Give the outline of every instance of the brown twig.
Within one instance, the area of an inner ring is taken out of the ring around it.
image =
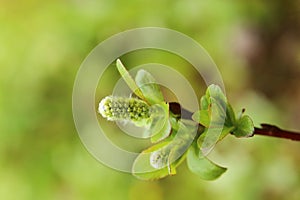
[[[296,132],[289,131],[281,129],[276,126],[267,124],[261,124],[261,128],[256,127],[252,136],[257,135],[261,135],[274,137],[281,138],[290,139],[296,141],[300,141],[300,133]],[[179,103],[175,102],[171,102],[169,103],[170,111],[173,113],[185,119],[191,119],[193,113],[183,108],[181,108],[181,106]]]
[[[255,127],[254,134],[252,135],[261,135],[274,137],[290,139],[296,141],[300,141],[300,133],[284,130],[281,129],[276,126],[267,124],[261,124],[262,128],[259,128]]]

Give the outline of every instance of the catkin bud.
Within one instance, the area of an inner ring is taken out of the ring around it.
[[[150,162],[151,166],[157,169],[161,169],[167,166],[168,164],[168,162],[170,151],[169,149],[164,148],[159,150],[158,150],[151,153],[150,156]]]
[[[130,121],[134,123],[137,123],[142,122],[150,118],[150,112],[149,105],[147,104],[143,101],[136,98],[128,98],[118,97],[108,96],[101,100],[99,104],[99,106],[98,110],[101,115],[109,120],[114,121]]]

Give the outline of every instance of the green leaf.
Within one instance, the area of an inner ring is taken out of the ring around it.
[[[205,95],[203,96],[202,96],[200,104],[201,104],[201,110],[198,111],[193,114],[192,119],[206,127],[213,126],[221,126],[224,124],[226,116],[226,107],[227,101],[221,89],[216,85],[210,85],[207,90]]]
[[[217,142],[221,140],[221,136],[224,132],[223,128],[226,120],[226,110],[227,100],[220,87],[216,85],[212,84],[207,89],[205,95],[201,99],[201,110],[196,112],[192,117],[192,119],[206,127],[206,131],[199,137],[198,142],[201,147],[202,152],[206,155],[211,151]]]
[[[226,112],[226,116],[225,125],[229,127],[234,126],[235,126],[236,122],[236,119],[235,114],[231,105],[229,104],[227,104]]]
[[[173,149],[176,153],[173,154],[176,155],[177,152],[177,157],[182,154],[184,153],[182,152],[186,152],[195,139],[195,138],[197,135],[198,127],[196,123],[191,120],[179,120],[178,123],[179,126],[177,131],[171,130],[173,131],[172,134],[173,137],[172,142],[172,151]]]
[[[149,130],[147,130],[147,135],[150,135],[151,137],[151,142],[154,143],[158,142],[166,138],[170,135],[171,129],[171,124],[169,120],[169,106],[167,103],[163,102],[162,103],[153,105],[150,107],[151,113],[151,117],[150,115],[151,120],[151,124]]]
[[[148,102],[152,105],[153,104],[159,103],[164,101],[164,98],[161,92],[161,90],[158,84],[156,84],[156,81],[152,75],[148,72],[144,70],[139,70],[135,78],[136,83],[142,92],[147,101]]]
[[[169,163],[153,163],[153,160],[151,161],[153,154],[154,153],[162,151],[172,142],[170,141],[165,141],[160,143],[156,144],[139,154],[137,158],[135,159],[132,170],[133,175],[139,179],[144,180],[156,180],[167,176],[176,174],[176,167],[185,159],[185,155],[182,156],[174,162],[170,164],[170,154],[165,154],[166,158],[162,157]],[[159,165],[156,167],[152,166],[155,164]],[[160,168],[158,167],[164,166],[165,164],[165,167]],[[158,161],[156,162],[160,162],[162,161]]]
[[[140,98],[144,100],[146,100],[142,92],[137,85],[124,66],[120,60],[121,59],[117,59],[116,64],[118,70],[122,77],[125,81],[131,90]]]
[[[203,95],[201,98],[200,103],[201,109],[204,110],[208,110],[209,108],[209,103],[210,105],[209,98],[206,97],[206,95]]]
[[[244,115],[237,121],[236,128],[233,132],[233,136],[234,135],[237,137],[249,137],[253,135],[254,129],[254,125],[252,120],[248,115]]]
[[[199,137],[197,141],[197,145],[200,150],[201,148],[202,153],[205,155],[207,155],[217,142],[218,142],[225,138],[229,133],[235,129],[235,127],[229,127],[225,126],[223,127],[216,127],[206,128],[202,134]]]
[[[227,99],[226,98],[223,92],[219,86],[214,84],[212,84],[207,88],[206,92],[206,96],[208,100],[212,97],[213,98],[217,100],[217,102],[219,102],[224,109],[226,106]]]
[[[221,89],[219,86],[212,84],[207,89],[205,95],[202,96],[200,104],[201,104],[201,110],[193,115],[193,120],[200,123],[201,124],[206,127],[210,126],[214,126],[218,125],[219,126],[224,124],[226,117],[226,108],[227,102],[226,98]]]
[[[230,127],[224,126],[222,131],[219,137],[218,141],[221,141],[223,139],[235,129],[235,127],[231,126],[233,127]]]
[[[171,124],[172,130],[173,131],[177,132],[179,128],[179,125],[178,120],[175,115],[172,114],[172,112],[169,112],[169,120]]]
[[[226,110],[225,112],[226,107],[223,106],[224,102],[221,102],[214,98],[215,97],[210,97],[211,104],[210,109],[210,126],[223,126],[223,125],[225,122],[226,114]]]
[[[196,122],[197,122],[206,127],[208,127],[210,123],[210,117],[208,111],[209,110],[200,110],[196,111],[192,116],[192,119]]]
[[[151,141],[152,143],[156,143],[160,141],[161,141],[169,136],[171,131],[171,122],[170,124],[169,120],[166,120],[163,127],[162,128],[157,134],[155,134],[151,137]]]
[[[199,157],[199,153],[197,151],[196,147],[192,146],[189,150],[187,154],[187,164],[190,171],[196,174],[201,178],[205,180],[212,180],[216,179],[222,175],[227,169],[215,164],[211,161],[205,157]]]

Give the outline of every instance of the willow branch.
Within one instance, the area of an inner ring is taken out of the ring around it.
[[[296,141],[300,141],[300,133],[298,132],[294,132],[281,129],[276,126],[267,124],[261,124],[261,128],[255,127],[254,132],[252,136],[256,135],[260,135],[274,137],[288,139]],[[181,106],[179,103],[175,102],[171,102],[169,103],[170,109],[170,111],[175,114],[180,116],[185,119],[191,119],[193,113],[183,108],[181,108]]]
[[[279,138],[283,138],[290,139],[296,141],[300,141],[300,133],[289,131],[281,129],[276,126],[267,124],[261,124],[262,128],[259,128],[255,127],[254,134],[255,135],[261,135],[275,137]]]

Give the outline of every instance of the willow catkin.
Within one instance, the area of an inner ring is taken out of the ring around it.
[[[113,121],[129,121],[133,122],[133,123],[142,121],[149,118],[150,116],[150,108],[148,104],[143,101],[136,98],[128,98],[118,97],[108,96],[103,99],[100,101],[98,110],[101,115],[108,120]]]

